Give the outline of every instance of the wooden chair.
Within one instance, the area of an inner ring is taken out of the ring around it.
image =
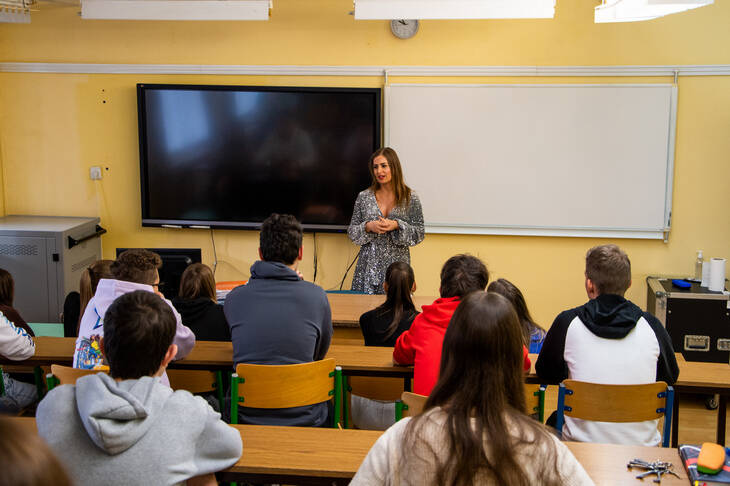
[[[662,447],[668,447],[671,434],[671,423],[674,395],[673,388],[664,382],[659,382],[641,385],[613,385],[597,384],[565,379],[560,385],[559,391],[556,429],[561,432],[565,416],[587,420],[607,422],[636,422],[652,420],[664,417],[663,438]]]
[[[400,398],[404,388],[404,382],[403,378],[372,377],[366,376],[352,376],[348,377],[344,377],[344,388],[347,392],[344,397],[343,403],[344,407],[343,415],[344,427],[348,429],[348,422],[350,419],[348,411],[351,403],[351,395],[355,395],[374,400],[397,402]]]
[[[48,391],[52,390],[56,386],[68,384],[75,384],[78,378],[91,374],[102,372],[105,370],[87,369],[81,369],[53,364],[51,367],[51,373],[46,375],[46,382]]]
[[[231,424],[238,424],[238,404],[248,407],[269,409],[286,408],[311,405],[334,399],[333,427],[338,427],[340,423],[342,376],[341,368],[336,366],[333,358],[313,362],[289,365],[261,365],[240,363],[236,367],[236,373],[231,376]]]
[[[546,386],[533,384],[524,384],[526,404],[526,410],[529,415],[536,415],[539,422],[544,423],[545,396]]]
[[[224,399],[222,371],[193,370],[167,369],[166,372],[170,383],[170,387],[174,390],[186,390],[193,394],[198,393],[210,393],[215,392],[222,411],[224,404]]]
[[[400,401],[396,402],[396,421],[398,421],[404,417],[413,416],[420,414],[425,406],[425,403],[428,397],[410,392],[403,392]]]

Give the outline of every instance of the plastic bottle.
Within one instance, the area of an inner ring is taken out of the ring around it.
[[[697,255],[697,259],[695,263],[694,274],[694,279],[698,281],[701,281],[702,277],[703,257],[703,252],[702,250],[698,250]]]

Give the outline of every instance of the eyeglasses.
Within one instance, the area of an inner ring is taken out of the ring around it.
[[[158,282],[160,283],[152,284],[151,285],[152,287],[156,287],[158,289],[156,290],[162,291],[162,290],[164,287],[164,282]]]

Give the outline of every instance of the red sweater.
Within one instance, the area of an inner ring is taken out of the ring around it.
[[[394,348],[393,358],[396,363],[414,365],[414,392],[421,395],[429,395],[436,383],[439,375],[443,339],[451,318],[460,301],[458,297],[438,298],[433,304],[423,306],[422,313],[417,316],[409,330],[404,332],[398,339]],[[527,349],[523,345],[524,365],[524,370],[529,371],[531,365]]]

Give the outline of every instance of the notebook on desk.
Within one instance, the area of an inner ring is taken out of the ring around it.
[[[694,485],[696,480],[700,484],[706,483],[709,484],[730,484],[730,459],[726,453],[725,464],[722,470],[717,474],[704,474],[697,471],[697,459],[700,452],[700,446],[694,445],[679,445],[679,452],[681,459],[691,483],[689,484]]]

